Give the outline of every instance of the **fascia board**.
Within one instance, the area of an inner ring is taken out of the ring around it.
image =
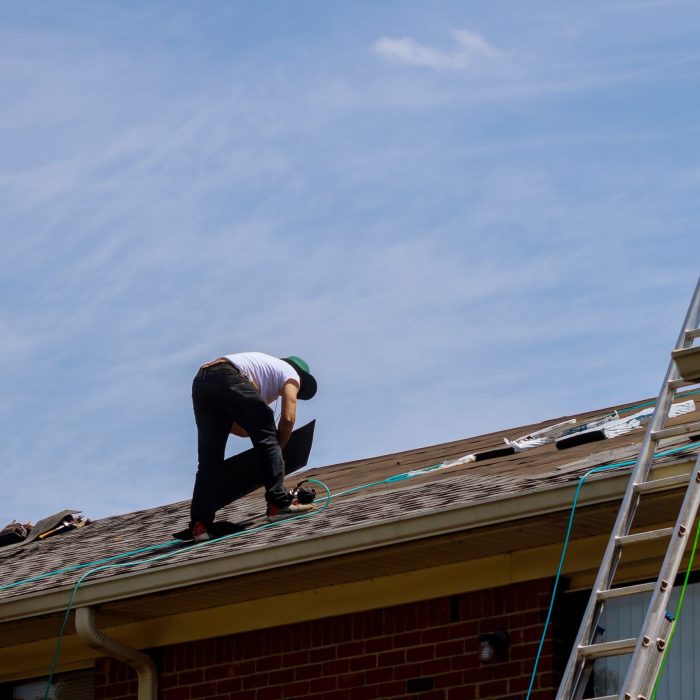
[[[547,486],[513,496],[500,496],[416,515],[407,515],[374,523],[351,526],[334,533],[325,532],[278,545],[268,545],[230,554],[224,553],[205,560],[164,565],[154,569],[123,574],[83,584],[76,595],[74,606],[93,605],[267,570],[427,538],[569,510],[578,482]],[[11,621],[65,611],[72,585],[50,591],[31,594],[0,604],[0,621]],[[609,474],[601,473],[592,476],[579,496],[579,506],[593,505],[621,499],[629,479],[629,467]],[[675,474],[684,471],[680,467],[689,463],[685,460],[665,464],[654,472],[671,469]]]

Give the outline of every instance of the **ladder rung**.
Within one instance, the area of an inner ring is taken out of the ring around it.
[[[579,655],[589,659],[596,659],[611,656],[621,655],[633,652],[636,646],[637,638],[630,638],[628,639],[618,640],[596,644],[581,646],[578,649]]]
[[[668,381],[667,386],[672,389],[676,389],[697,384],[699,382],[692,380],[678,379]]]
[[[618,546],[659,539],[672,536],[674,530],[673,526],[668,528],[646,531],[634,534],[622,536],[616,536],[615,541]]]
[[[645,582],[647,583],[638,584],[610,589],[597,591],[596,596],[597,600],[609,600],[609,599],[653,591],[656,584],[655,582]]]
[[[645,493],[663,491],[678,486],[684,485],[688,483],[690,478],[690,473],[687,473],[639,483],[634,485],[634,488],[637,493]]]
[[[691,339],[698,338],[700,337],[700,328],[696,329],[685,330],[685,338],[689,340]]]
[[[700,433],[700,421],[695,421],[693,422],[675,426],[652,432],[651,438],[658,441],[665,438],[679,436],[694,433]]]

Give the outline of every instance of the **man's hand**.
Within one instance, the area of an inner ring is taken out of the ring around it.
[[[245,438],[249,436],[246,430],[235,422],[233,422],[230,431],[231,434],[241,437]]]
[[[278,428],[280,448],[284,448],[292,432],[296,418],[296,412],[297,398],[299,387],[294,381],[288,380],[283,387],[281,396],[282,400],[281,409],[281,413]]]

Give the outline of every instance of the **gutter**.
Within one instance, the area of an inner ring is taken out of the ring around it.
[[[461,503],[439,511],[426,511],[418,515],[405,515],[369,524],[361,524],[281,544],[221,554],[215,557],[175,563],[151,569],[124,573],[84,584],[76,594],[76,605],[89,606],[264,571],[307,562],[499,524],[506,524],[520,520],[569,510],[577,487],[577,481],[553,485],[516,495],[502,495],[466,504]],[[28,618],[65,611],[71,585],[47,591],[43,591],[0,602],[0,622]],[[630,467],[611,472],[592,475],[579,498],[579,507],[600,504],[621,499],[629,482]],[[658,477],[687,471],[688,459],[656,465],[654,471]]]
[[[157,700],[158,692],[157,683],[158,675],[155,663],[148,655],[107,636],[98,629],[95,617],[95,607],[78,607],[75,612],[75,623],[78,636],[84,644],[91,648],[99,651],[110,657],[126,663],[136,671],[138,678],[138,700]]]

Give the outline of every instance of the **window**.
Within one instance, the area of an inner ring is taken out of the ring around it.
[[[48,695],[48,700],[94,700],[94,669],[65,673],[55,676]],[[10,700],[44,700],[48,678],[12,684],[5,695]]]
[[[682,610],[655,700],[700,700],[700,669],[696,665],[695,660],[700,651],[700,583],[688,584]],[[606,607],[601,624],[606,630],[605,640],[623,639],[638,636],[647,608],[651,594],[646,594],[611,600]],[[626,673],[631,656],[627,655],[597,660],[593,679],[594,697],[617,694]],[[680,586],[676,586],[672,593],[669,610],[675,614],[680,594]]]

